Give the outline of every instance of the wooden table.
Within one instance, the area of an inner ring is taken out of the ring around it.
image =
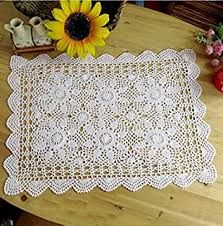
[[[166,48],[173,48],[177,50],[185,48],[193,48],[197,55],[198,59],[197,61],[201,69],[201,73],[199,81],[203,88],[202,99],[207,106],[207,112],[205,119],[210,125],[212,129],[210,140],[215,147],[217,152],[214,161],[216,167],[218,171],[218,180],[212,185],[206,186],[197,182],[187,189],[181,189],[174,185],[169,186],[163,190],[159,190],[146,186],[137,192],[131,192],[121,187],[110,193],[105,193],[99,189],[95,189],[91,192],[87,194],[78,194],[71,190],[63,195],[56,195],[48,190],[43,194],[37,198],[31,198],[28,194],[23,194],[15,196],[8,196],[3,193],[3,185],[6,179],[7,175],[2,166],[4,159],[10,154],[9,150],[5,147],[5,142],[10,132],[6,127],[5,123],[10,113],[7,103],[7,99],[11,91],[7,83],[7,77],[10,71],[8,67],[11,54],[12,56],[11,46],[8,33],[2,29],[2,24],[7,23],[13,17],[17,16],[22,17],[12,6],[11,2],[4,2],[0,4],[0,159],[1,163],[0,172],[0,197],[16,206],[36,215],[61,224],[71,226],[121,226],[149,226],[153,225],[168,226],[178,226],[223,225],[223,166],[223,132],[223,97],[214,87],[211,81],[213,73],[207,65],[208,60],[204,54],[203,47],[199,46],[194,40],[194,32],[198,29],[193,26],[172,17],[153,11],[131,5],[127,5],[125,9],[118,28],[113,32],[108,41],[108,45],[104,48],[98,51],[98,55],[106,52],[115,56],[120,54],[125,51],[138,54],[146,49],[158,52]],[[38,54],[26,54],[25,57],[32,58]],[[50,53],[54,56],[59,53]]]

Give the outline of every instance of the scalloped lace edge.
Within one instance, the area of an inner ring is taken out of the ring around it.
[[[208,142],[208,138],[210,131],[210,127],[204,122],[203,117],[206,111],[206,106],[199,99],[202,90],[200,84],[195,80],[199,77],[200,70],[195,62],[196,56],[193,50],[189,49],[185,49],[181,51],[176,51],[171,49],[167,49],[157,54],[151,51],[145,51],[137,56],[129,53],[124,53],[116,58],[108,54],[101,55],[97,58],[88,55],[84,61],[79,58],[73,59],[66,54],[62,54],[53,59],[46,54],[42,54],[31,60],[28,60],[20,56],[13,55],[10,62],[11,72],[8,78],[8,83],[13,91],[8,100],[8,104],[12,112],[7,121],[7,125],[11,132],[5,144],[12,153],[13,154],[6,158],[4,162],[4,169],[8,172],[9,176],[6,181],[4,187],[4,192],[9,195],[15,195],[26,191],[32,196],[36,197],[46,190],[48,188],[52,191],[57,194],[65,193],[68,189],[72,188],[77,192],[90,192],[93,188],[98,187],[105,191],[111,191],[120,186],[122,186],[132,191],[136,191],[142,187],[148,185],[158,189],[162,189],[171,183],[173,183],[180,187],[185,188],[191,185],[193,182],[198,181],[205,184],[214,182],[217,177],[216,169],[212,163],[215,153],[214,147]],[[206,146],[208,146],[208,152],[205,159],[207,163],[207,167],[200,172],[175,176],[171,175],[155,176],[135,178],[108,178],[78,179],[66,180],[40,181],[34,181],[29,184],[25,184],[18,181],[17,176],[17,172],[19,152],[18,146],[19,142],[19,110],[15,100],[19,98],[19,74],[14,72],[14,69],[36,64],[54,64],[61,63],[84,64],[99,64],[104,63],[109,64],[138,62],[153,61],[157,59],[166,59],[178,55],[188,62],[189,68],[193,69],[190,75],[189,81],[192,91],[199,90],[199,92],[193,92],[195,103],[199,110],[199,118],[202,125],[202,133],[205,134],[206,140]],[[198,89],[194,89],[195,85]]]

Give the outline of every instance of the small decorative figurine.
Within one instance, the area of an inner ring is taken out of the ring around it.
[[[5,24],[4,27],[10,33],[13,44],[13,49],[15,54],[17,54],[23,52],[30,52],[41,51],[54,50],[54,44],[52,40],[48,37],[47,32],[48,32],[44,25],[43,26],[44,23],[40,17],[36,16],[29,20],[29,25],[24,24],[24,22],[19,18],[12,18],[9,24]]]
[[[52,43],[51,39],[47,36],[47,31],[45,27],[41,18],[37,16],[35,16],[29,20],[30,25],[31,23],[32,29],[32,34],[33,40],[36,46],[50,45]]]
[[[24,25],[24,23],[21,19],[17,18],[13,18],[10,22],[9,24],[6,24],[5,23],[4,28],[11,33],[12,41],[16,48],[32,47],[34,45],[31,34],[31,27],[28,25]]]

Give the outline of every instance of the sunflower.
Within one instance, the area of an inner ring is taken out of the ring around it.
[[[65,51],[66,49],[68,55],[72,57],[76,54],[80,56],[81,58],[85,58],[86,54],[88,53],[94,56],[95,54],[95,47],[101,47],[105,45],[104,39],[108,36],[110,32],[107,28],[103,27],[108,23],[109,19],[109,14],[104,14],[100,15],[102,7],[100,2],[96,2],[92,8],[92,0],[83,0],[82,2],[79,0],[60,0],[61,9],[56,8],[52,10],[52,15],[57,20],[53,21],[47,21],[45,25],[49,31],[48,34],[49,37],[54,40],[58,40],[56,44],[56,48],[60,51]]]

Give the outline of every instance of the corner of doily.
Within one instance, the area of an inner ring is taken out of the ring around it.
[[[23,190],[21,185],[17,179],[16,177],[8,177],[6,181],[4,186],[4,190],[5,194],[10,195],[16,195],[22,192]]]
[[[27,62],[30,62],[28,60],[20,56],[14,55],[12,55],[10,61],[10,67],[12,70],[16,68],[21,67],[25,65],[26,65]]]

